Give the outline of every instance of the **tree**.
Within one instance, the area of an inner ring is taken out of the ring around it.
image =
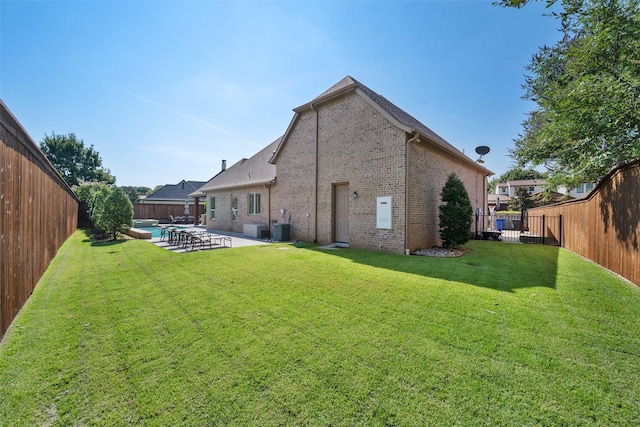
[[[123,186],[119,188],[124,190],[132,204],[135,203],[139,200],[139,196],[146,196],[152,193],[151,188],[142,186],[134,187],[136,186]]]
[[[549,171],[549,179],[552,184],[574,187],[581,182],[597,182],[612,168],[640,156],[640,0],[562,0],[563,12],[549,14],[560,20],[563,38],[553,46],[542,47],[526,68],[530,74],[526,78],[524,98],[536,102],[537,108],[528,114],[511,154],[519,165],[545,165]],[[521,8],[526,0],[501,0],[499,4]]]
[[[531,198],[531,195],[525,187],[517,187],[515,193],[508,205],[509,209],[513,211],[524,211],[534,206],[534,202]]]
[[[81,186],[83,198],[85,193],[85,188],[88,188],[88,194],[87,204],[89,217],[95,229],[102,232],[106,231],[102,226],[101,219],[102,221],[102,213],[105,206],[105,202],[111,191],[110,187],[105,184],[97,184],[90,184]]]
[[[131,202],[125,192],[120,188],[114,187],[106,198],[101,211],[99,221],[101,230],[112,236],[116,241],[118,232],[122,232],[124,227],[131,227],[133,224],[133,207]]]
[[[102,161],[98,152],[94,149],[93,145],[85,147],[83,140],[78,138],[72,133],[65,135],[56,135],[53,131],[51,135],[45,134],[45,138],[40,142],[40,148],[55,168],[70,186],[77,186],[87,182],[101,182],[107,184],[111,184],[115,183],[115,177],[111,175],[109,170],[102,167]]]
[[[79,199],[87,201],[89,216],[95,229],[104,234],[113,236],[114,241],[117,237],[117,233],[123,231],[123,227],[130,227],[133,223],[133,206],[125,192],[121,188],[115,187],[112,188],[104,184],[87,184],[82,186],[78,189]]]
[[[439,217],[440,225],[439,232],[443,247],[456,247],[469,241],[472,232],[473,214],[473,209],[467,192],[462,181],[454,174],[450,174],[442,190],[441,195],[443,204],[439,205]]]

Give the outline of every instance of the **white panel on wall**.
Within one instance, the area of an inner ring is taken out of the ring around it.
[[[392,196],[383,196],[381,197],[377,197],[377,229],[392,229]]]

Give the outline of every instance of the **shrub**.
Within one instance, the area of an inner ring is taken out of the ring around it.
[[[133,222],[133,206],[126,193],[121,188],[115,187],[111,188],[103,184],[93,184],[87,189],[83,189],[84,197],[88,197],[87,200],[89,216],[96,230],[101,233],[111,235],[115,240],[117,237],[117,233],[125,227],[130,227]]]
[[[443,247],[456,247],[465,243],[470,240],[473,217],[473,209],[467,192],[462,181],[453,173],[448,176],[447,181],[442,190],[441,195],[443,204],[439,205],[439,220],[440,224],[439,231]]]

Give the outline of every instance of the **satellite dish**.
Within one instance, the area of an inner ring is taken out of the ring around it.
[[[487,146],[479,146],[475,148],[476,153],[480,155],[481,156],[488,154],[490,152],[490,148]]]

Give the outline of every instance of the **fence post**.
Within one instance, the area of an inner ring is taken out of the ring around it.
[[[546,237],[545,234],[546,229],[545,228],[545,218],[546,220],[544,213],[542,216],[542,243],[543,245],[547,244],[545,242]]]
[[[563,225],[562,218],[562,214],[560,214],[559,217],[559,246],[562,247],[563,231]]]

